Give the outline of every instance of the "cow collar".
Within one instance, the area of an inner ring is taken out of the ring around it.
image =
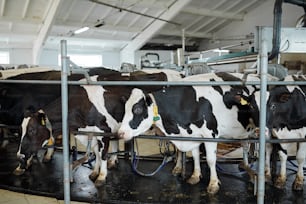
[[[153,94],[149,93],[151,94],[147,94],[151,97],[153,104],[153,124],[155,124],[160,118],[158,111],[158,107],[154,97]]]

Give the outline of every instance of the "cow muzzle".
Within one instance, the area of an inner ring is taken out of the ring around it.
[[[25,156],[26,157],[24,154],[18,153],[17,154],[17,158],[20,162],[20,160],[25,160]]]
[[[24,154],[17,154],[17,159],[19,162],[19,164],[13,172],[14,175],[18,176],[23,175],[26,170],[27,164],[26,166],[27,162]]]

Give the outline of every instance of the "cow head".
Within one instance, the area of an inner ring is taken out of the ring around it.
[[[134,89],[133,89],[131,94],[128,100],[126,101],[125,106],[125,114],[123,119],[122,124],[118,132],[119,138],[121,138],[125,140],[130,140],[134,136],[138,135],[145,132],[145,131],[149,130],[153,123],[155,115],[154,114],[153,107],[154,105],[151,97],[143,92],[142,90],[136,88]]]
[[[241,86],[237,86],[239,87],[234,87],[232,88],[228,91],[224,93],[223,98],[224,103],[226,107],[230,109],[235,105],[238,109],[238,119],[243,126],[247,129],[250,124],[250,120],[256,128],[257,127],[259,126],[259,106],[258,108],[259,102],[259,89],[254,88],[254,90],[246,89],[248,88]]]
[[[289,129],[297,129],[305,126],[306,117],[305,108],[306,104],[305,100],[305,96],[301,89],[292,87],[290,87],[291,91],[289,90],[287,86],[276,86],[270,91],[269,98],[267,104],[267,124],[268,128],[275,128],[277,129],[286,127]]]
[[[33,113],[27,112],[22,123],[22,134],[17,156],[20,162],[19,166],[15,169],[14,174],[17,175],[21,175],[31,164],[33,158],[39,150],[46,145],[54,145],[54,140],[52,136],[51,137],[50,123],[47,118],[44,112],[40,111]]]

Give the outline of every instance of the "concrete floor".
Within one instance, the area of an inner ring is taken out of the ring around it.
[[[85,166],[80,166],[73,174],[74,181],[71,185],[71,200],[76,203],[80,202],[91,203],[257,203],[257,198],[253,195],[254,189],[253,183],[249,182],[249,177],[245,172],[241,172],[238,168],[238,164],[218,162],[218,173],[222,184],[219,193],[212,197],[206,194],[206,189],[209,177],[208,168],[205,162],[201,163],[203,177],[200,183],[193,186],[187,183],[180,177],[175,177],[171,173],[174,163],[170,162],[161,169],[158,173],[151,177],[144,177],[137,174],[132,170],[130,161],[121,158],[117,168],[109,171],[107,179],[104,186],[96,188],[93,182],[88,179],[91,169]],[[56,150],[53,160],[47,164],[39,162],[41,155],[28,172],[21,176],[15,176],[11,173],[17,165],[16,156],[17,144],[10,143],[6,152],[1,154],[0,159],[0,197],[0,203],[63,203],[63,175],[62,171],[63,167],[62,152]],[[292,192],[291,185],[294,179],[295,166],[288,163],[288,178],[285,190],[279,190],[266,183],[265,203],[293,203],[302,204],[306,203],[306,192]],[[149,173],[158,166],[161,162],[160,160],[155,161],[139,160],[139,170]],[[192,162],[188,160],[186,175],[190,175],[192,171]],[[42,150],[39,155],[43,154]]]

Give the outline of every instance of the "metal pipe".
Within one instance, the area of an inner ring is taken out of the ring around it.
[[[181,157],[182,155],[182,162],[181,160],[182,164],[182,169],[181,176],[184,181],[186,178],[186,152],[178,152],[182,154]]]
[[[68,71],[67,50],[66,40],[61,40],[61,64],[62,68],[61,73],[61,79],[62,107],[62,133],[63,141],[62,139],[63,151],[63,167],[64,181],[63,179],[64,185],[64,200],[65,204],[69,204],[70,202],[70,165],[69,158],[68,129],[68,85],[67,81]]]
[[[248,139],[250,138],[242,139],[235,139],[215,138],[207,138],[197,137],[169,136],[165,136],[145,135],[140,135],[134,138],[149,139],[154,139],[169,140],[190,141],[212,142],[233,143],[237,142],[242,143],[257,143],[260,141],[257,139]],[[266,140],[266,143],[289,143],[302,142],[306,142],[306,138],[299,138],[295,139],[270,139]],[[83,131],[78,131],[77,134],[84,134],[82,135],[92,134],[93,136],[97,136],[110,137],[114,138],[118,135],[115,133],[103,133],[99,132]]]
[[[114,86],[168,86],[213,86],[220,85],[218,86],[229,85],[260,85],[260,81],[248,81],[244,82],[240,81],[218,81],[213,82],[207,81],[93,81],[89,83],[85,81],[68,81],[68,85],[91,85]],[[25,83],[40,84],[45,84],[54,85],[61,84],[61,81],[39,80],[0,80],[0,83],[16,83],[21,84]],[[267,81],[267,85],[306,85],[306,81]]]
[[[206,64],[210,66],[216,65],[229,64],[243,63],[248,62],[255,62],[257,59],[257,55],[247,55],[249,56],[238,57],[230,59],[224,59],[213,62],[207,62]]]
[[[124,11],[135,14],[143,16],[154,19],[154,20],[158,20],[169,23],[170,24],[176,25],[177,26],[181,26],[181,24],[176,22],[170,21],[157,17],[143,13],[131,10],[121,7],[116,6],[108,3],[97,0],[89,0],[89,1],[99,4],[110,7],[117,9],[120,11]]]
[[[261,47],[259,51],[260,53],[260,74],[261,78],[260,83],[261,81],[260,96],[260,127],[259,148],[259,156],[258,177],[258,181],[257,202],[259,204],[264,204],[265,186],[265,177],[264,173],[265,163],[265,145],[266,115],[266,101],[267,93],[266,95],[267,89],[267,81],[268,59],[268,53],[267,42],[266,36],[262,36],[261,42],[260,43]]]

